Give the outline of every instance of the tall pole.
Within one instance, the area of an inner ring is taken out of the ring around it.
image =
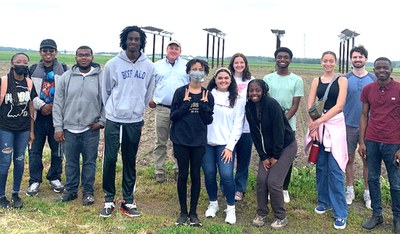
[[[220,45],[220,37],[218,37],[217,48],[217,67],[219,67],[219,59]]]
[[[276,49],[278,49],[279,48],[281,44],[280,37],[278,34],[276,37],[277,38],[276,43]]]
[[[212,48],[212,68],[214,68],[214,57],[215,43],[215,35],[213,35]]]
[[[208,32],[207,35],[207,41],[206,45],[207,43],[206,54],[207,61],[208,63],[209,55],[209,38],[210,34]]]
[[[347,47],[346,62],[346,73],[348,72],[349,68],[349,56],[350,48],[349,50],[350,44],[350,40],[348,37],[347,42]]]
[[[220,66],[224,66],[224,52],[225,42],[225,38],[223,38],[222,41],[222,56],[221,63],[222,65]]]
[[[341,55],[342,51],[341,53],[342,45],[342,41],[340,41],[339,48],[339,59],[338,64],[339,62],[339,73],[343,73],[341,64],[342,58],[342,53]]]

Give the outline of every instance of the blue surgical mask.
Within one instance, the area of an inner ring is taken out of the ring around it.
[[[194,81],[195,82],[199,83],[203,81],[204,81],[205,73],[204,71],[196,70],[195,71],[191,71],[189,75],[190,79]]]

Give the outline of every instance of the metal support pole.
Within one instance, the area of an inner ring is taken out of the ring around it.
[[[342,41],[340,41],[339,48],[339,58],[338,62],[339,66],[339,73],[343,73],[341,64],[342,58],[342,53],[341,55],[342,51],[341,53],[342,45]]]
[[[349,50],[350,45],[350,41],[351,40],[347,39],[347,47],[346,62],[346,73],[348,72],[349,68],[349,56],[350,48]]]
[[[215,37],[213,34],[212,47],[212,59],[211,57],[212,61],[212,65],[211,68],[214,68],[214,55],[215,41]]]
[[[217,48],[217,67],[219,67],[219,60],[220,46],[220,37],[218,37]]]
[[[222,42],[222,56],[221,63],[222,65],[220,66],[224,66],[224,50],[225,44],[225,40],[223,37]]]

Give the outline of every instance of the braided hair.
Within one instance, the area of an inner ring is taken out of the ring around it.
[[[12,95],[13,103],[16,104],[19,102],[16,85],[15,80],[14,72],[14,68],[15,67],[11,66],[9,73],[7,75],[8,83],[8,87]],[[15,57],[19,55],[22,55],[27,57],[28,61],[29,61],[29,56],[26,54],[21,52],[14,54],[11,58],[11,65],[14,65],[13,62]],[[29,72],[25,74],[24,73],[24,78],[28,77],[30,75]]]

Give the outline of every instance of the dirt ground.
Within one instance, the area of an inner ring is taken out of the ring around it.
[[[304,81],[304,99],[303,97],[297,114],[297,126],[296,137],[298,145],[298,149],[297,156],[294,162],[295,167],[311,166],[307,161],[308,156],[304,151],[304,138],[307,127],[307,121],[306,102],[308,97],[309,89],[312,79],[319,76],[322,71],[314,70],[301,70],[300,69],[291,71],[302,77]],[[137,162],[139,166],[148,166],[153,165],[152,151],[154,147],[155,139],[155,132],[154,128],[155,124],[153,109],[147,108],[145,115],[145,124],[142,135],[140,148],[138,153]],[[257,68],[251,70],[254,77],[261,78],[266,74],[272,72],[271,68]],[[0,61],[0,76],[6,75],[10,67],[10,63],[6,61]],[[356,159],[356,180],[362,174],[361,166],[361,159]],[[253,146],[253,153],[251,167],[255,170],[258,160],[258,155]],[[172,147],[168,147],[169,160],[172,161]],[[101,151],[101,143],[99,149]]]

